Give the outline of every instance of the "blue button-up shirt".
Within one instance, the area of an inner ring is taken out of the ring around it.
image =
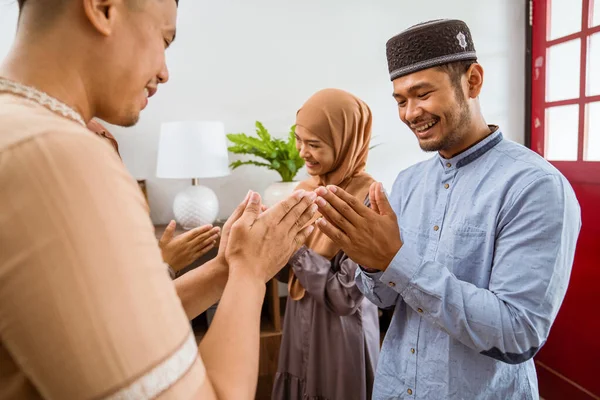
[[[403,245],[385,272],[369,273],[358,269],[357,283],[362,292],[381,309],[395,306],[394,315],[384,341],[377,369],[373,399],[538,399],[536,370],[532,358],[545,342],[566,292],[581,222],[579,205],[570,184],[555,168],[537,154],[516,143],[504,139],[498,130],[476,145],[452,159],[445,159],[438,155],[400,173],[392,189],[390,200],[398,219]]]

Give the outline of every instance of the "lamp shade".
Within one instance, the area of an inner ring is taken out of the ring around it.
[[[182,179],[207,178],[225,176],[230,174],[226,136],[223,123],[218,121],[177,121],[177,122],[162,123],[158,148],[157,171],[157,177],[162,178]]]

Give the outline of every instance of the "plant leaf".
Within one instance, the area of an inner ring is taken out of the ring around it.
[[[239,160],[231,163],[230,166],[233,170],[243,165],[253,165],[267,168],[278,172],[284,182],[289,182],[293,180],[299,169],[303,167],[305,163],[296,147],[295,130],[296,126],[292,125],[288,134],[288,137],[284,140],[272,137],[264,126],[260,121],[256,121],[256,133],[258,137],[249,136],[243,133],[232,134],[228,134],[227,137],[234,145],[228,147],[229,151],[235,154],[243,154],[252,155],[264,159],[267,163],[255,161],[243,161]]]
[[[288,135],[288,139],[287,148],[290,152],[296,149],[296,145],[295,130],[296,125],[293,125],[290,130],[289,134]]]
[[[297,171],[295,160],[286,160],[285,162],[292,175],[295,175]]]
[[[269,164],[250,160],[246,161],[237,160],[231,163],[230,164],[230,168],[235,169],[241,166],[246,165],[251,165],[267,167],[267,168],[271,169],[271,165]]]
[[[229,151],[235,154],[252,154],[257,155],[268,160],[271,154],[271,150],[267,144],[256,138],[248,136],[242,133],[240,134],[228,134],[227,137],[234,145],[234,146],[227,147]]]
[[[274,147],[272,138],[268,131],[263,125],[260,121],[256,121],[255,125],[256,127],[256,132],[258,136],[264,144],[266,148],[270,150],[274,150]]]

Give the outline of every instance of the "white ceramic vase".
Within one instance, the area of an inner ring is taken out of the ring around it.
[[[219,211],[219,204],[218,199],[213,190],[205,186],[198,185],[194,185],[187,188],[176,195],[173,206],[175,220],[186,230],[208,224],[212,224],[215,220]]]
[[[268,186],[264,193],[263,198],[263,203],[268,207],[270,207],[292,194],[299,183],[297,180],[292,182],[275,182]]]

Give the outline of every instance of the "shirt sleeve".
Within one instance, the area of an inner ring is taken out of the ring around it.
[[[379,308],[386,309],[395,305],[399,299],[399,293],[387,286],[381,279],[383,272],[379,272],[371,273],[366,271],[359,267],[356,272],[356,284],[359,289],[365,296],[368,299]]]
[[[330,311],[338,315],[344,316],[353,314],[359,307],[364,297],[355,284],[355,273],[358,266],[344,254],[338,254],[333,260],[329,260],[304,246],[292,257],[288,264],[293,270],[302,285],[311,296],[318,302],[322,304]]]
[[[378,276],[380,283],[393,288],[411,308],[440,327],[452,337],[469,347],[501,361],[514,364],[523,362],[533,357],[546,340],[566,292],[575,251],[575,247],[581,224],[580,209],[572,189],[559,176],[547,175],[531,183],[517,195],[501,218],[495,242],[495,251],[489,288],[481,288],[458,279],[443,265],[432,260],[422,259],[408,246],[403,246],[385,272]]]
[[[114,151],[106,143],[85,131],[42,134],[4,152],[0,158],[0,185],[2,189],[0,213],[0,244],[0,339],[23,375],[44,399],[189,398],[191,393],[198,393],[205,379],[205,372],[190,325],[162,261],[143,196]]]

